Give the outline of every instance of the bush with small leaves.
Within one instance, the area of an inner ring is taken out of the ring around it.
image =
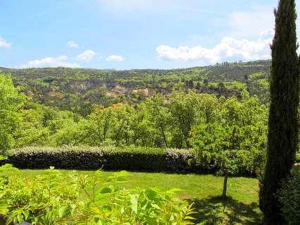
[[[279,192],[278,199],[279,197],[279,201],[282,206],[281,210],[283,215],[285,219],[288,223],[288,225],[299,225],[300,223],[300,169],[296,167],[293,171],[293,175],[285,182],[284,182],[282,187]]]

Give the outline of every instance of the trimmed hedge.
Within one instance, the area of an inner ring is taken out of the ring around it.
[[[124,170],[130,171],[153,172],[184,173],[213,174],[217,172],[219,168],[217,168],[215,163],[212,162],[211,165],[205,166],[196,163],[196,158],[193,150],[175,149],[166,149],[135,147],[126,147],[122,148],[114,147],[63,147],[59,148],[41,147],[25,147],[27,148],[17,149],[10,153],[5,163],[9,163],[20,169],[46,169],[52,166],[58,169],[94,170],[100,169],[113,171]],[[248,170],[244,165],[240,165],[238,176],[256,176],[253,172]]]
[[[211,168],[209,169],[198,166],[195,162],[195,156],[192,150],[163,149],[145,148],[132,148],[128,147],[124,148],[105,147],[101,148],[81,147],[65,147],[58,149],[49,148],[27,147],[29,148],[18,149],[9,155],[7,162],[14,165],[15,167],[23,169],[45,169],[53,166],[58,169],[96,170],[98,169],[109,170],[147,171],[148,172],[163,172],[186,173],[208,173],[215,172]]]

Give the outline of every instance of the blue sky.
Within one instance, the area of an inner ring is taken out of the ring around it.
[[[9,67],[53,67],[57,66],[76,67],[125,69],[138,68],[174,68],[207,65],[219,62],[240,60],[245,61],[269,58],[270,53],[269,48],[273,31],[273,8],[277,6],[277,0],[117,0],[0,0],[0,66]]]

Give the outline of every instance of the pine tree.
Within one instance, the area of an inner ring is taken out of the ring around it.
[[[271,101],[269,117],[269,124],[267,160],[264,177],[261,184],[260,201],[260,207],[264,214],[264,225],[281,225],[286,224],[280,212],[280,205],[276,196],[277,192],[280,187],[282,182],[288,177],[295,161],[295,157],[298,139],[297,118],[297,108],[299,104],[299,69],[297,51],[296,22],[296,11],[295,0],[280,0],[278,9],[275,13],[276,20],[275,35],[272,46],[271,93]]]

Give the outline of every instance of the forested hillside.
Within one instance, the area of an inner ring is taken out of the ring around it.
[[[123,71],[109,70],[83,69],[59,68],[27,69],[12,69],[0,68],[0,71],[11,74],[15,85],[24,93],[35,102],[64,110],[68,110],[85,116],[90,114],[95,105],[108,106],[118,103],[136,104],[142,101],[146,98],[157,94],[168,95],[175,91],[185,91],[192,90],[197,93],[205,93],[228,97],[233,96],[240,98],[243,91],[247,91],[252,95],[257,95],[265,104],[268,100],[268,80],[270,68],[270,61],[256,61],[245,63],[225,63],[212,66],[184,69],[162,70],[127,70]]]

